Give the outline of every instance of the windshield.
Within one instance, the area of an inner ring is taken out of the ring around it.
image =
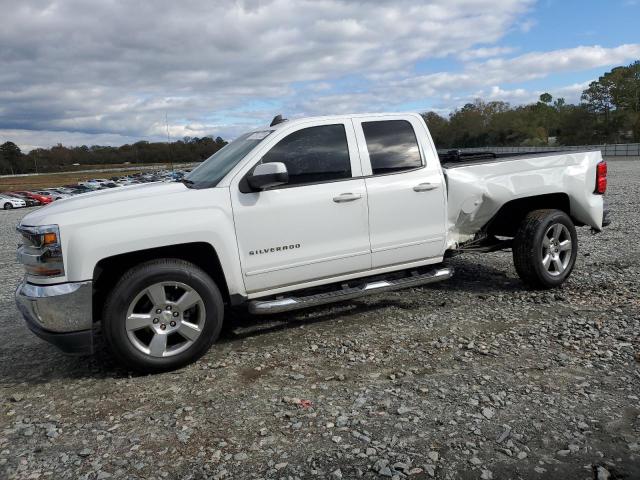
[[[242,135],[215,153],[192,171],[186,175],[183,181],[186,185],[192,188],[206,188],[216,186],[225,175],[243,158],[265,138],[273,131],[271,130],[266,130],[262,131],[253,131]]]

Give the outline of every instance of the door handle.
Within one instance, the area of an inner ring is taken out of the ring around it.
[[[439,188],[439,184],[434,184],[427,182],[419,184],[412,188],[416,192],[421,192],[433,190]]]
[[[354,201],[359,199],[362,198],[362,194],[346,193],[344,193],[332,198],[335,203],[341,203]]]

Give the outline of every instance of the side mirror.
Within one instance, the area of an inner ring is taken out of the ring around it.
[[[272,162],[270,163],[258,164],[253,171],[247,178],[247,180],[251,188],[255,190],[262,190],[276,186],[287,184],[289,180],[288,172],[285,164],[280,162]]]

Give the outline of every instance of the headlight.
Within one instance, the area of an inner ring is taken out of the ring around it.
[[[17,231],[21,234],[23,244],[19,246],[17,255],[18,261],[23,264],[28,275],[44,277],[55,277],[64,276],[64,268],[59,229],[58,225],[48,225],[44,226],[18,226]]]

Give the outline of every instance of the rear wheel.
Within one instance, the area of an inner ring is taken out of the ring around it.
[[[574,224],[568,215],[562,211],[545,209],[530,212],[521,223],[513,242],[513,257],[516,270],[521,279],[529,285],[535,288],[552,288],[561,285],[570,275],[574,267],[577,254],[577,236]]]
[[[217,286],[207,274],[194,264],[178,259],[162,259],[144,263],[129,270],[116,285],[108,297],[103,312],[103,330],[107,344],[117,360],[132,369],[145,372],[155,372],[176,369],[195,361],[207,351],[219,335],[223,320],[223,301]]]
[[[12,209],[13,207],[13,205],[9,202],[8,202],[4,204],[4,209],[7,210]]]

